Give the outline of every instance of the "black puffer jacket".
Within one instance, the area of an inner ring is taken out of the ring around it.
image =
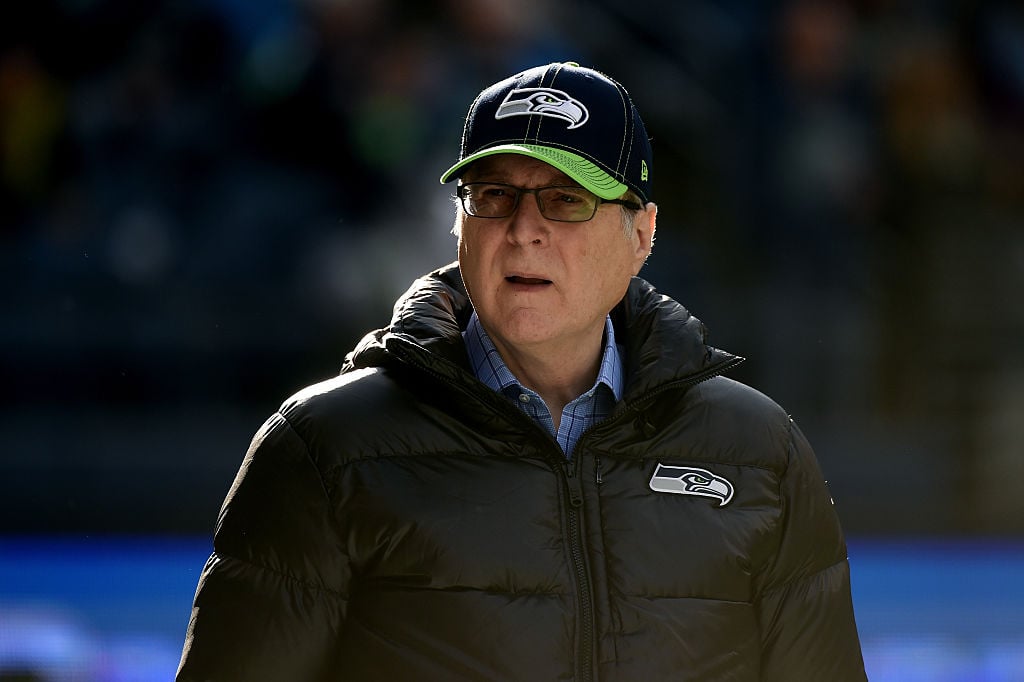
[[[337,680],[544,680],[845,682],[865,679],[852,610],[844,540],[813,453],[785,412],[758,392],[719,375],[740,359],[705,346],[700,322],[638,278],[612,316],[626,355],[625,397],[608,419],[585,433],[568,462],[554,440],[502,397],[477,382],[468,369],[460,332],[471,312],[456,268],[450,267],[419,280],[397,305],[391,328],[368,335],[348,358],[342,376],[311,387],[290,398],[257,434],[221,511],[212,555],[201,576],[178,680]]]

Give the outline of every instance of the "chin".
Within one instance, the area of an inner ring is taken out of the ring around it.
[[[537,319],[537,314],[514,314],[502,320],[498,326],[497,332],[506,343],[522,346],[532,345],[545,342],[555,337],[556,332],[549,320]]]

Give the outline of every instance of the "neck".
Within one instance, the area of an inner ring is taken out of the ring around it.
[[[523,385],[539,394],[549,409],[557,432],[563,407],[590,389],[596,380],[600,368],[603,346],[603,324],[599,332],[584,343],[575,342],[562,348],[552,348],[549,344],[542,347],[509,347],[496,339],[492,340],[509,370]]]

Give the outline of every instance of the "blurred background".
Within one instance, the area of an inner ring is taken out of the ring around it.
[[[631,90],[653,139],[659,240],[643,275],[707,323],[713,344],[749,358],[733,376],[767,392],[790,411],[815,445],[850,541],[855,604],[871,680],[1024,680],[1024,247],[1024,10],[1019,2],[935,0],[654,1],[484,0],[39,0],[6,8],[0,27],[0,504],[0,680],[166,680],[172,677],[218,509],[255,430],[295,389],[335,374],[360,335],[389,321],[392,302],[415,277],[455,258],[450,190],[436,179],[456,156],[466,107],[480,89],[520,68],[571,59],[609,73]]]

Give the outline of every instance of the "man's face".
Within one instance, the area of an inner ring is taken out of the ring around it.
[[[557,353],[592,347],[600,340],[606,315],[622,299],[631,277],[639,271],[651,249],[655,207],[651,204],[637,215],[629,235],[625,234],[619,205],[601,204],[592,220],[574,223],[550,221],[541,215],[535,195],[522,195],[513,215],[503,218],[478,218],[459,213],[459,264],[468,293],[485,329],[500,350]],[[527,188],[577,184],[556,168],[536,159],[514,154],[488,156],[474,164],[463,177],[463,182],[497,182]]]

